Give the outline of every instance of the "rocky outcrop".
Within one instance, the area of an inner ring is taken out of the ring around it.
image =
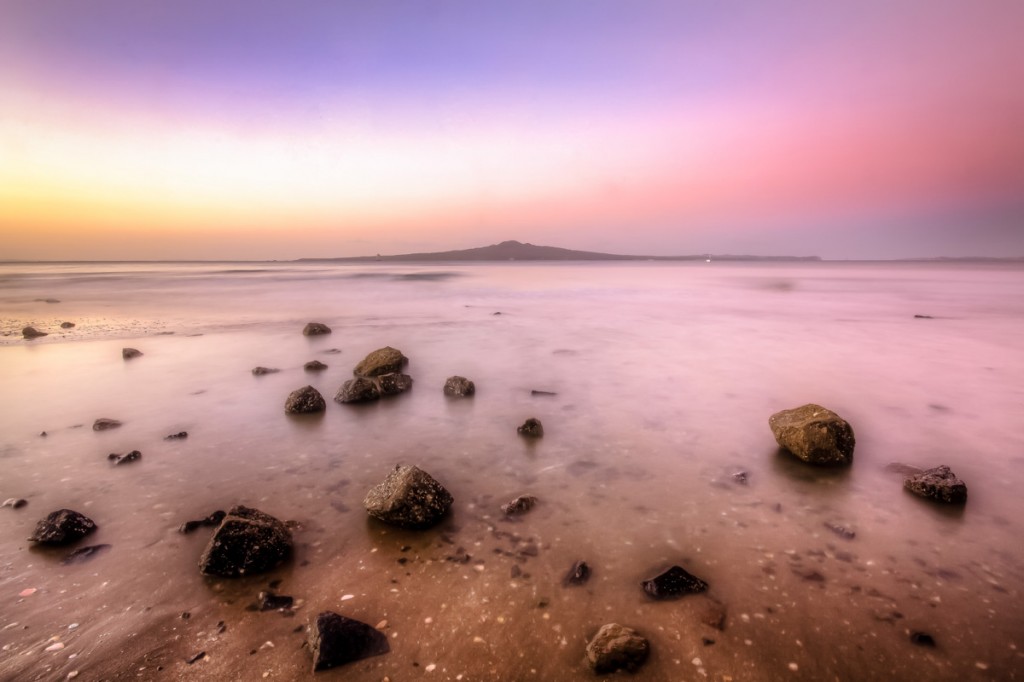
[[[948,466],[942,465],[938,467],[926,470],[918,474],[907,477],[904,481],[904,487],[915,494],[944,503],[955,504],[964,504],[967,499],[967,485],[953,473]]]
[[[347,381],[340,387],[333,400],[341,404],[369,402],[380,398],[380,391],[376,382],[367,378],[359,377]]]
[[[448,378],[444,384],[443,391],[444,395],[454,397],[468,397],[474,395],[475,391],[475,383],[464,377],[455,375]]]
[[[803,461],[819,465],[843,465],[852,463],[855,441],[854,432],[848,423],[832,411],[815,404],[808,404],[797,408],[778,412],[769,418],[769,425],[779,445]]]
[[[685,595],[703,592],[708,589],[708,584],[679,566],[672,566],[668,570],[652,579],[643,581],[642,586],[645,592],[651,597],[659,600],[677,598]]]
[[[311,336],[328,334],[332,333],[332,329],[325,324],[318,322],[309,322],[304,326],[302,333],[306,336]]]
[[[129,360],[143,355],[143,353],[135,348],[130,348],[126,347],[122,349],[122,356],[124,360]]]
[[[395,372],[387,374],[381,375],[376,378],[380,394],[383,397],[397,395],[405,392],[412,388],[413,381],[410,375]]]
[[[648,641],[634,630],[616,623],[610,623],[602,626],[586,647],[586,658],[593,671],[599,675],[624,669],[633,673],[647,660],[650,649]]]
[[[308,645],[313,657],[313,671],[317,672],[366,658],[390,652],[388,640],[384,634],[367,624],[326,610],[318,615],[309,627]]]
[[[326,402],[322,395],[311,385],[307,385],[290,393],[285,403],[285,412],[291,414],[303,414],[321,412],[326,409]]]
[[[358,377],[375,377],[380,375],[400,372],[404,366],[408,363],[408,359],[397,349],[388,346],[371,352],[361,361],[357,365],[353,371],[354,375]]]
[[[304,364],[304,371],[320,371],[328,369],[328,365],[318,360],[312,360]]]
[[[23,337],[27,339],[32,339],[48,335],[48,333],[40,331],[35,328],[31,326],[25,326],[22,331]]]
[[[517,427],[517,433],[528,438],[541,438],[544,434],[543,426],[539,420],[535,418],[528,418],[521,426]]]
[[[10,507],[14,509],[18,509],[27,505],[28,501],[23,498],[7,498],[0,506],[1,507]]]
[[[235,577],[270,571],[291,555],[293,543],[292,535],[284,523],[265,513],[241,505],[230,509],[212,536],[199,561],[199,567],[202,574],[226,577]]]
[[[61,509],[51,513],[46,517],[38,522],[34,532],[29,540],[40,544],[61,545],[73,543],[96,530],[97,526],[92,520],[80,513],[69,509]]]
[[[415,466],[409,465],[398,465],[388,475],[383,482],[371,489],[364,499],[364,506],[370,515],[383,522],[405,528],[420,529],[434,525],[447,513],[453,502],[451,494],[437,481],[427,473]]]
[[[119,420],[107,418],[99,418],[94,421],[94,423],[92,427],[94,431],[102,431],[120,427],[123,424]]]

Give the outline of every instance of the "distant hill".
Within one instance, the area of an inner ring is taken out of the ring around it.
[[[817,256],[803,257],[788,256],[774,257],[723,255],[653,256],[610,254],[536,245],[511,240],[492,245],[467,249],[438,252],[334,258],[303,258],[298,261],[363,262],[440,262],[463,261],[678,261],[722,260],[731,261],[817,261],[821,259]]]

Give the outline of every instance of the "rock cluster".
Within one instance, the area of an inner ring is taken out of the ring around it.
[[[507,516],[513,516],[523,514],[533,508],[538,501],[536,497],[529,495],[523,495],[515,498],[501,507],[503,513]]]
[[[415,466],[409,465],[398,465],[388,475],[383,482],[371,489],[364,499],[364,506],[370,515],[383,522],[405,528],[418,529],[426,528],[436,524],[447,512],[453,502],[451,494],[437,481],[427,473]]]
[[[260,511],[242,506],[231,508],[212,536],[199,561],[200,570],[203,574],[225,577],[235,577],[268,571],[279,565],[291,554],[293,542],[291,533],[282,521]]]
[[[260,366],[258,366],[252,369],[252,374],[256,376],[262,376],[268,374],[276,373],[280,371],[279,369],[275,368],[271,368]]]
[[[94,421],[94,423],[92,427],[94,431],[102,431],[119,427],[123,424],[119,420],[108,418],[99,418]]]
[[[94,521],[80,513],[69,509],[61,509],[51,513],[43,519],[39,521],[32,536],[28,540],[42,544],[61,545],[73,543],[96,530],[97,526]]]
[[[137,450],[133,450],[125,454],[111,453],[108,456],[108,460],[112,461],[115,465],[120,465],[134,462],[141,459],[142,453]]]
[[[304,371],[321,371],[327,369],[328,365],[318,360],[312,360],[304,364]]]
[[[353,370],[355,378],[347,381],[340,387],[334,398],[336,402],[344,404],[369,402],[384,397],[401,394],[412,388],[413,378],[400,372],[401,368],[408,363],[408,359],[398,350],[390,347],[386,347],[370,352]]]
[[[455,375],[448,378],[444,384],[443,391],[444,395],[455,397],[468,397],[474,395],[475,391],[475,383],[464,377]]]
[[[769,419],[769,425],[779,445],[800,459],[811,464],[826,465],[836,465],[851,464],[855,443],[853,430],[848,423],[832,411],[815,404],[808,404],[800,407],[775,413]]]
[[[918,474],[907,477],[904,481],[904,488],[920,496],[941,502],[953,504],[962,504],[966,502],[967,496],[967,485],[953,473],[948,466],[942,465],[938,467],[926,470]]]
[[[320,412],[326,410],[326,402],[322,395],[311,385],[308,385],[292,392],[285,401],[285,412],[291,414],[304,414]]]
[[[648,658],[650,648],[647,640],[631,628],[615,623],[610,623],[602,626],[586,647],[586,658],[593,671],[598,674],[610,673],[622,669],[632,672],[636,671]]]

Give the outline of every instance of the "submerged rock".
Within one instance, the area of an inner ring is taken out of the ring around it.
[[[563,579],[563,586],[581,585],[585,584],[589,579],[591,575],[591,569],[585,561],[576,561]]]
[[[419,529],[430,527],[438,522],[447,512],[453,502],[451,494],[437,481],[427,473],[415,466],[409,465],[398,465],[388,475],[383,482],[371,489],[364,499],[364,506],[370,515],[386,523],[406,528]]]
[[[849,424],[832,411],[815,404],[808,404],[794,409],[781,411],[772,415],[769,419],[769,425],[779,445],[805,462],[822,465],[836,465],[851,464],[855,443],[854,433]]]
[[[67,555],[61,563],[65,565],[79,563],[83,563],[91,559],[97,555],[111,548],[111,544],[99,544],[81,548],[74,551]]]
[[[708,584],[679,566],[672,566],[670,569],[652,579],[643,581],[642,586],[645,592],[653,598],[658,600],[675,598],[690,594],[705,592],[708,588]]]
[[[304,371],[320,371],[328,369],[328,365],[318,360],[312,360],[304,364]]]
[[[168,435],[164,437],[164,440],[172,440],[185,439],[188,437],[188,433],[186,431],[182,431],[177,433]]]
[[[258,366],[252,369],[252,374],[256,376],[262,376],[267,374],[276,373],[280,371],[279,369],[275,368],[271,368],[260,366]]]
[[[648,640],[640,635],[634,630],[616,623],[610,623],[602,626],[586,648],[586,658],[594,672],[600,674],[608,673],[623,669],[634,672],[647,660],[650,648]]]
[[[222,510],[217,510],[204,519],[187,521],[182,524],[179,528],[179,532],[185,534],[190,533],[202,526],[218,526],[224,519],[227,513]]]
[[[385,654],[390,651],[388,640],[384,634],[367,624],[326,610],[318,615],[309,628],[308,646],[313,656],[313,671],[317,672],[369,657]]]
[[[413,381],[412,376],[398,372],[380,375],[377,379],[380,395],[383,397],[397,395],[405,392],[412,388]]]
[[[475,391],[475,383],[464,377],[455,375],[448,378],[444,384],[443,391],[444,395],[455,397],[468,397],[474,395]]]
[[[119,427],[123,424],[119,420],[107,418],[99,418],[94,421],[94,423],[92,427],[94,431],[101,431]]]
[[[326,402],[322,395],[311,385],[308,385],[292,392],[286,400],[285,407],[285,412],[291,414],[300,414],[320,412],[326,410]]]
[[[360,377],[347,381],[340,387],[333,400],[341,404],[369,402],[380,398],[380,390],[375,382],[371,379]]]
[[[520,515],[532,509],[538,501],[536,497],[529,495],[523,495],[515,498],[501,507],[504,514],[508,516]]]
[[[1,507],[11,507],[15,509],[18,509],[27,505],[28,501],[22,498],[7,498],[0,506]]]
[[[134,450],[123,455],[116,453],[110,453],[108,456],[108,460],[112,460],[115,465],[119,465],[134,462],[140,459],[142,455],[140,451]]]
[[[75,323],[67,321],[61,323],[60,327],[64,329],[70,329],[76,327]]]
[[[294,602],[293,596],[279,595],[269,591],[263,591],[258,594],[258,601],[257,606],[259,611],[265,611],[291,608]]]
[[[920,496],[951,504],[962,504],[966,502],[967,496],[967,485],[953,473],[948,466],[943,465],[908,477],[904,481],[904,488]]]
[[[542,423],[537,418],[528,418],[522,425],[517,428],[517,432],[524,437],[533,438],[542,438],[544,433]]]
[[[51,513],[45,518],[39,521],[33,534],[28,540],[42,544],[62,545],[74,542],[82,538],[96,530],[97,526],[92,520],[80,513],[69,509],[61,509]]]
[[[372,351],[361,361],[357,365],[353,371],[354,375],[358,377],[370,377],[399,372],[408,363],[408,359],[397,349],[389,346]]]
[[[143,355],[143,353],[137,349],[131,348],[122,348],[122,356],[124,360],[132,359]]]
[[[40,331],[31,326],[25,326],[22,331],[23,337],[27,339],[31,339],[40,337],[48,335],[48,333]]]
[[[292,536],[285,524],[268,514],[241,505],[230,509],[212,536],[199,561],[199,567],[202,574],[226,577],[234,577],[268,571],[279,565],[291,554],[293,543]]]
[[[308,322],[303,329],[302,334],[306,336],[323,335],[332,333],[332,329],[325,324],[318,322]]]

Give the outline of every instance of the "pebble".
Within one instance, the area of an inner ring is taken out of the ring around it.
[[[37,592],[37,588],[26,588],[19,593],[19,597],[25,597],[30,596]]]
[[[792,662],[788,664],[789,671],[790,670],[794,672],[798,671],[799,667],[797,663],[793,662]]]
[[[49,646],[44,649],[45,652],[52,652],[61,650],[65,648],[65,644],[61,642],[55,642]]]
[[[79,671],[75,670],[76,671],[70,671],[67,675],[66,679],[72,679],[76,678],[79,674]]]
[[[433,672],[436,668],[436,664],[431,663],[424,668],[428,672]]]

